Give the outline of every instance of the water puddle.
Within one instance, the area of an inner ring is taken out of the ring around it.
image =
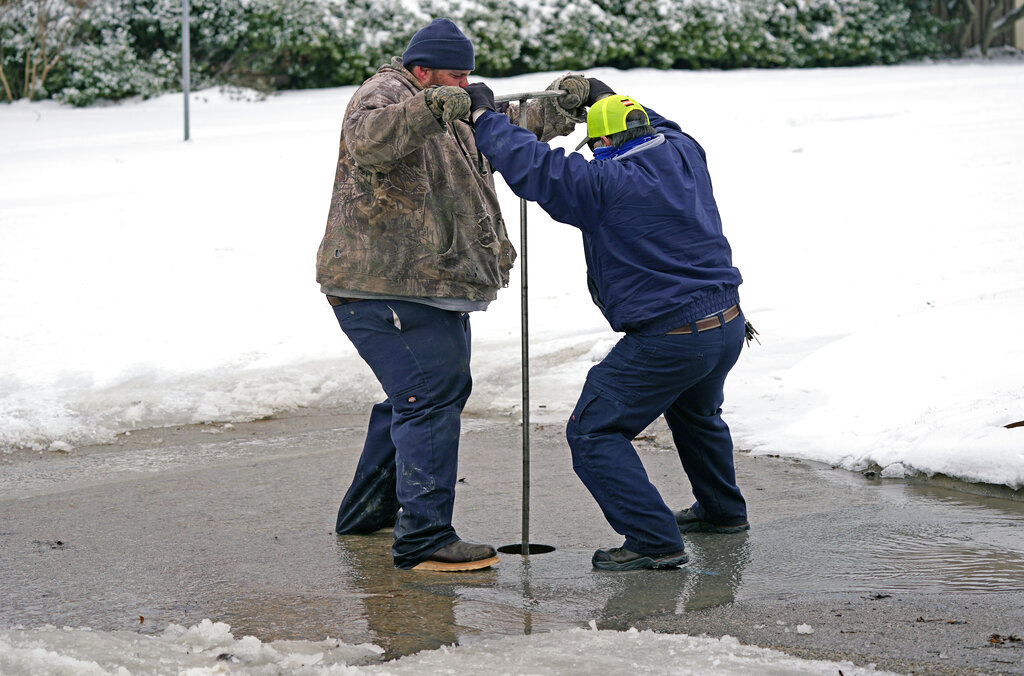
[[[1019,526],[1024,522],[1023,506],[1003,500],[990,507],[981,499],[969,501],[906,500],[895,508],[878,509],[876,505],[859,506],[802,516],[762,525],[751,537],[752,558],[756,563],[743,572],[743,594],[815,591],[821,592],[932,593],[999,593],[1024,591],[1024,534]]]

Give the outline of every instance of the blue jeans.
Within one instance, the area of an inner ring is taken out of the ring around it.
[[[728,524],[746,522],[746,505],[735,480],[732,438],[721,414],[726,376],[739,357],[744,338],[743,313],[724,326],[698,333],[654,336],[625,335],[602,361],[591,369],[566,431],[575,471],[598,503],[610,525],[625,538],[626,549],[645,554],[665,554],[681,551],[684,547],[673,514],[651,482],[631,441],[660,415],[664,414],[697,502],[694,507],[700,515],[716,523]]]
[[[470,353],[471,334],[468,314],[448,311],[417,303],[393,300],[365,300],[333,307],[340,326],[381,384],[388,398],[373,407],[364,444],[352,483],[340,506],[336,528],[337,534],[367,534],[395,522],[393,556],[397,568],[412,568],[436,550],[459,539],[451,523],[455,493],[461,413],[471,392]]]

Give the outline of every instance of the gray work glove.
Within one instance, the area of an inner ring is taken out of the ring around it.
[[[552,86],[553,88],[560,89],[566,92],[563,96],[557,98],[556,102],[562,109],[572,113],[585,104],[589,96],[590,88],[589,82],[582,75],[570,73],[558,79]]]
[[[513,110],[510,116],[513,123],[533,131],[541,141],[546,142],[557,136],[564,136],[573,133],[577,123],[586,123],[587,113],[582,101],[576,108],[564,108],[561,104],[562,99],[568,99],[567,94],[557,97],[529,100],[523,111]],[[581,74],[569,73],[558,78],[547,87],[548,91],[560,90],[569,92],[573,96],[578,95],[579,85],[563,84],[567,79],[584,79]]]
[[[471,106],[470,96],[462,88],[455,86],[438,86],[426,89],[424,93],[425,102],[428,108],[438,120],[447,123],[468,117]]]
[[[571,117],[578,117],[581,112],[580,108],[584,105],[589,95],[590,85],[588,81],[582,74],[569,73],[559,77],[546,89],[551,90],[561,90],[567,92],[555,100],[557,106]]]

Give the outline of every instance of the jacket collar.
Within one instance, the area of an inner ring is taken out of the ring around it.
[[[408,80],[416,89],[420,90],[424,89],[423,85],[418,81],[411,71],[405,68],[400,56],[394,56],[389,63],[383,64],[377,72],[392,71]]]
[[[643,151],[663,144],[666,140],[663,134],[658,134],[646,142],[635,146],[626,150],[625,152],[612,158],[614,160],[621,160]]]

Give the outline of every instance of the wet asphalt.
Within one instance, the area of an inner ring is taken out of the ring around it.
[[[446,645],[581,626],[723,636],[809,658],[844,660],[910,674],[1024,674],[1024,501],[1019,493],[934,480],[926,483],[859,474],[807,462],[737,453],[738,480],[747,497],[752,529],[747,535],[684,535],[691,562],[679,570],[620,573],[593,570],[589,562],[594,549],[622,544],[572,471],[561,424],[532,426],[529,543],[555,547],[542,555],[502,554],[498,567],[473,573],[425,573],[393,569],[389,533],[338,538],[333,532],[334,516],[361,447],[366,414],[311,412],[305,415],[233,425],[203,425],[139,432],[108,445],[57,453],[19,453],[0,456],[0,627],[66,626],[158,633],[170,623],[188,626],[206,618],[228,623],[236,636],[377,643],[390,658]],[[520,426],[509,420],[465,419],[454,525],[463,538],[497,546],[522,544],[522,447]],[[693,499],[663,423],[657,423],[636,442],[649,474],[671,506],[687,506]]]

